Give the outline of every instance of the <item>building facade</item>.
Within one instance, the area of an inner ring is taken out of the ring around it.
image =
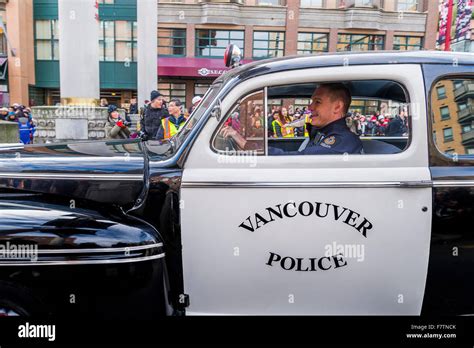
[[[158,36],[157,58],[158,90],[168,97],[180,97],[189,106],[194,95],[203,95],[212,81],[226,70],[223,61],[224,50],[232,42],[241,48],[245,62],[260,59],[290,55],[343,51],[404,50],[435,49],[438,24],[438,3],[432,0],[184,0],[159,1],[156,32],[149,34]],[[59,85],[59,54],[58,43],[61,38],[58,22],[58,0],[9,0],[7,8],[23,7],[24,13],[32,18],[19,22],[13,30],[22,30],[24,34],[23,55],[30,63],[20,68],[20,82],[9,82],[13,93],[11,102],[35,105],[54,105],[60,102]],[[137,94],[137,0],[98,0],[100,33],[98,44],[100,48],[100,96],[112,103],[126,107],[130,99]]]

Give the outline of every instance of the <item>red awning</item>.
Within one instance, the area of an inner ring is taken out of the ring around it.
[[[229,69],[224,64],[224,59],[197,58],[175,57],[158,57],[158,76],[169,76],[192,77],[217,77],[219,76]],[[247,59],[244,63],[250,62]]]

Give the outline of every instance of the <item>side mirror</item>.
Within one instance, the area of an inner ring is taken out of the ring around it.
[[[222,100],[218,99],[216,105],[212,108],[211,112],[211,116],[217,118],[215,119],[219,122],[221,118],[221,101]]]

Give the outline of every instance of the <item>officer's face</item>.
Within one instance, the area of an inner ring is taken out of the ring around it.
[[[324,87],[318,87],[315,91],[312,97],[312,101],[308,109],[312,112],[311,119],[311,124],[316,127],[320,128],[342,117],[343,111],[343,102],[337,99],[331,100],[329,93]]]

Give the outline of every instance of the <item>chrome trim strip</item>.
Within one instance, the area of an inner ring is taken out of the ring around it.
[[[116,181],[143,181],[143,174],[88,174],[74,173],[68,174],[46,173],[0,173],[0,179],[4,178],[11,179],[30,179],[49,180],[53,179],[60,180],[83,180]]]
[[[470,187],[474,186],[474,181],[472,180],[460,180],[458,181],[454,180],[450,181],[446,180],[436,180],[438,181],[433,181],[433,187]]]
[[[394,181],[392,182],[182,182],[182,187],[185,188],[384,188],[388,187],[415,188],[432,187],[432,181],[408,181],[404,182]]]
[[[5,266],[40,266],[63,265],[86,265],[109,264],[116,264],[138,262],[147,261],[162,258],[165,256],[165,253],[155,255],[135,258],[120,259],[106,260],[82,260],[60,261],[36,261],[17,263],[19,262],[11,262],[7,263],[0,261],[0,267]]]
[[[159,247],[163,247],[163,243],[157,243],[153,244],[140,246],[129,247],[111,248],[107,248],[99,249],[101,248],[85,249],[42,249],[44,250],[38,249],[36,254],[76,254],[99,253],[104,253],[123,252],[143,250],[154,249]]]

